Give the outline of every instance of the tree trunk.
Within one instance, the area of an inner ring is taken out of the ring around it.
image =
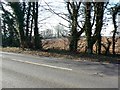
[[[38,31],[38,2],[36,2],[36,5],[34,5],[35,6],[35,11],[36,11],[35,14],[34,13],[35,17],[34,17],[34,24],[35,24],[35,27],[34,27],[34,44],[35,44],[35,49],[41,49],[42,48],[42,45],[41,45],[40,35],[39,35],[39,31]],[[34,4],[35,4],[35,3]]]
[[[91,17],[91,3],[90,2],[86,2],[85,6],[86,4],[85,11],[85,30],[87,42],[87,53],[90,54],[92,53],[92,43],[91,36],[92,32],[91,27],[91,21],[90,23],[91,19],[90,21]]]
[[[77,29],[77,18],[78,17],[74,16],[72,22],[72,26],[71,30],[72,28],[71,32],[72,30],[71,35],[69,49],[70,51],[75,52],[77,51],[77,47],[78,39],[77,32],[78,34]]]
[[[28,9],[27,15],[26,26],[26,37],[28,37],[29,29],[29,24],[30,14],[31,6],[31,2],[29,2],[28,6],[29,4]]]
[[[21,4],[18,2],[9,2],[10,5],[14,12],[16,16],[16,20],[18,24],[19,35],[20,39],[19,37],[20,42],[20,46],[23,50],[24,49],[26,44],[25,43],[24,27],[24,13],[21,7]]]
[[[97,43],[98,47],[98,54],[101,54],[101,32],[103,24],[103,20],[104,10],[104,2],[98,2],[96,3],[97,7],[96,5],[96,12],[95,10],[96,14],[96,29],[97,41],[98,45]]]
[[[69,3],[71,2],[67,2],[67,8],[69,13],[69,17],[71,21],[71,27],[72,25],[71,30],[71,34],[70,39],[69,50],[73,52],[76,52],[77,51],[77,47],[80,34],[78,36],[77,26],[78,28],[78,23],[77,19],[78,21],[78,16],[81,2],[78,3],[78,4],[75,2]]]
[[[108,45],[106,49],[105,55],[106,54],[110,54],[110,49],[111,41],[110,43],[109,39],[107,39]]]
[[[77,35],[74,35],[70,37],[70,38],[69,50],[72,52],[76,52],[77,50],[78,41],[78,37],[75,36]]]
[[[113,12],[112,16],[114,27],[113,35],[112,40],[113,41],[112,50],[113,54],[115,54],[115,42],[116,42],[115,38],[117,30],[116,19],[117,14],[120,12],[120,4],[118,4],[118,5],[112,8],[112,14]]]
[[[28,6],[27,18],[26,23],[26,39],[27,47],[30,48],[30,42],[31,44],[29,33],[29,29],[30,17],[31,5],[31,1],[30,3],[29,1]]]
[[[6,40],[7,35],[6,37],[7,34],[7,31],[5,30],[7,30],[5,21],[3,19],[3,28],[2,26],[3,31],[2,41],[2,45],[5,46],[6,46],[6,41],[5,43]],[[2,34],[1,35],[2,31],[0,31],[0,32],[1,36]],[[4,16],[3,17],[4,19]]]
[[[112,48],[112,53],[115,54],[115,40],[116,42],[115,38],[117,30],[116,20],[115,22],[116,18],[116,14],[113,14],[113,18],[114,30],[112,40],[113,43]]]
[[[92,36],[93,40],[92,39],[93,46],[96,42],[97,47],[96,52],[97,54],[101,54],[101,32],[103,24],[103,20],[104,10],[104,2],[96,2],[94,7],[95,11],[96,22],[94,35]]]
[[[32,40],[32,36],[33,26],[33,18],[32,16],[31,24],[30,35],[30,42]]]
[[[99,33],[99,37],[97,41],[98,48],[97,49],[97,53],[100,54],[101,54],[101,35]]]

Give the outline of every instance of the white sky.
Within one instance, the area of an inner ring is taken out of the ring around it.
[[[43,26],[43,30],[47,28],[52,29],[54,28],[52,27],[54,27],[60,23],[62,23],[66,25],[68,25],[68,22],[64,20],[56,15],[53,15],[49,20],[48,18],[49,23],[47,23]],[[65,8],[65,4],[64,3],[63,4],[64,0],[44,0],[47,2],[52,2],[52,3],[51,7],[52,5],[55,6],[51,9],[55,9],[55,12],[65,12],[66,13],[67,12]],[[112,22],[112,21],[111,19],[108,23],[108,25],[105,30],[104,28],[102,31],[102,35],[104,35],[108,36],[112,33],[111,32],[114,28]],[[110,0],[111,3],[117,3],[120,1],[118,0]],[[61,2],[63,3],[60,3]]]
[[[40,23],[39,26],[39,30],[42,31],[48,29],[54,29],[54,27],[58,25],[60,23],[64,24],[68,26],[68,22],[64,20],[56,15],[51,13],[52,12],[48,12],[44,11],[45,10],[44,9],[40,7],[39,11],[40,10],[44,10],[42,11],[40,11],[39,14],[39,21],[45,18],[46,17],[50,16],[51,17],[46,20],[39,22]],[[47,3],[51,3],[48,5],[51,5],[53,10],[55,10],[55,12],[62,13],[60,12],[64,13],[67,13],[67,11],[65,7],[67,5],[64,4],[64,0],[40,0],[38,1],[42,4],[40,5],[47,5],[43,2],[46,1]],[[106,30],[102,30],[102,34],[105,34],[103,35],[109,36],[112,29],[113,30],[114,29],[113,26],[112,22],[109,22],[108,27],[107,25]],[[118,3],[120,0],[110,0],[111,3]],[[17,1],[19,0],[15,0],[13,1]],[[5,1],[3,0],[2,0],[0,1]],[[120,29],[120,24],[119,27]],[[47,9],[47,6],[46,7]],[[41,24],[42,23],[44,24]]]

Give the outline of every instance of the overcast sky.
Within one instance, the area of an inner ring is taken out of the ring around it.
[[[66,25],[68,25],[68,22],[61,18],[56,15],[46,12],[47,13],[43,13],[47,15],[52,15],[51,18],[50,18],[43,22],[47,22],[43,25],[42,26],[41,30],[48,29],[46,28],[50,29],[54,29],[54,27],[60,23],[62,23]],[[64,2],[64,0],[42,0],[42,3],[45,5],[44,1],[48,3],[51,2],[49,5],[51,5],[51,7],[54,11],[55,9],[55,12],[62,13],[67,13],[66,7],[64,6],[66,6]],[[112,22],[112,20],[106,22],[109,22],[107,27],[105,28],[107,29],[103,29],[106,27],[103,27],[102,34],[103,35],[109,36],[111,33],[110,33],[114,28]],[[110,2],[111,4],[116,3],[120,2],[118,1],[120,0],[110,0]],[[120,24],[118,28],[120,29]],[[43,16],[45,16],[44,14]]]
[[[56,26],[60,23],[64,24],[64,25],[68,26],[69,23],[65,20],[52,13],[48,11],[43,10],[46,8],[48,8],[46,4],[44,3],[46,2],[50,5],[53,10],[55,10],[55,12],[60,13],[67,13],[66,6],[64,2],[64,0],[39,0],[39,2],[42,7],[39,8],[39,30],[42,31],[48,29],[53,29],[54,31],[55,26]],[[105,30],[104,28],[102,31],[102,35],[108,35],[106,36],[110,35],[110,32],[114,29],[113,26],[112,21],[113,20],[109,21],[108,25]],[[118,3],[120,0],[110,0],[110,3]],[[19,0],[12,0],[14,1],[18,1]],[[120,30],[120,26],[119,24],[119,28]],[[45,20],[43,19],[48,18]],[[7,6],[6,10],[8,8]],[[3,1],[5,0],[0,0]],[[11,1],[13,1],[11,0],[9,0]]]

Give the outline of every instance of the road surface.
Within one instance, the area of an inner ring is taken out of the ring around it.
[[[116,64],[102,64],[94,62],[84,61],[75,61],[67,59],[54,58],[48,57],[42,57],[29,55],[19,54],[4,52],[0,52],[1,55],[0,56],[2,59],[2,65],[0,68],[2,68],[2,88],[118,88],[118,65]]]

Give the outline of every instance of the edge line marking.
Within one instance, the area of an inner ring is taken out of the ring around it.
[[[11,59],[11,60],[24,63],[36,65],[41,66],[50,67],[51,68],[64,70],[72,71],[72,69],[68,68],[61,67],[50,65],[46,64],[42,64],[33,62],[26,61],[14,59]]]

